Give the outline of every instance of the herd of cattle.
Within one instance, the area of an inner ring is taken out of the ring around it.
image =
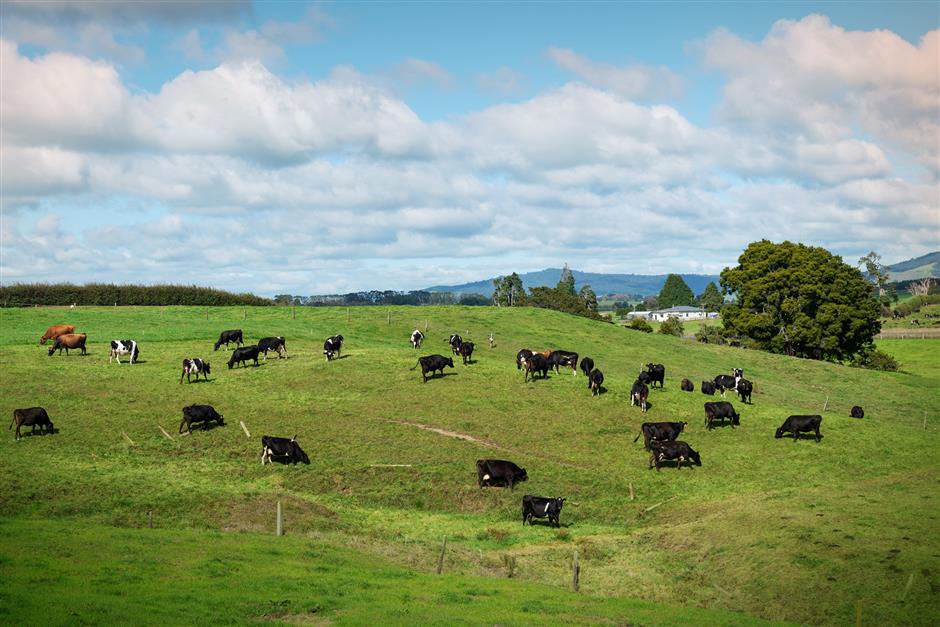
[[[593,397],[602,394],[604,376],[589,356],[580,358],[577,352],[550,349],[539,353],[523,347],[516,355],[516,368],[524,371],[524,382],[547,378],[549,370],[559,373],[561,368],[570,368],[575,377],[579,368],[586,377]],[[678,440],[688,422],[657,422],[642,424],[634,442],[643,437],[645,450],[650,452],[648,467],[658,469],[664,462],[675,461],[677,470],[685,463],[702,466],[701,455],[686,442]],[[242,330],[226,330],[221,333],[212,350],[235,344],[227,368],[250,361],[259,366],[259,355],[265,360],[269,351],[277,353],[279,359],[288,357],[284,336],[262,338],[256,345],[245,346]],[[508,460],[483,459],[476,462],[479,487],[504,486],[513,489],[516,484],[528,480],[527,470]],[[286,464],[311,463],[294,436],[290,439],[264,435],[262,439],[262,465],[276,461]],[[719,375],[700,384],[702,394],[713,396],[717,391],[723,398],[728,391],[736,392],[744,404],[752,403],[753,383],[745,378],[742,369],[734,368],[731,375]],[[631,404],[647,412],[650,388],[664,388],[665,365],[648,363],[635,380],[630,390]],[[564,498],[524,495],[522,502],[523,524],[532,523],[533,518],[547,518],[550,524],[558,525]],[[76,334],[72,324],[48,327],[39,344],[54,340],[48,352],[51,357],[57,350],[79,349],[85,354],[86,333]],[[39,427],[40,434],[54,433],[53,424],[44,408],[14,409],[11,427],[16,426],[15,439],[21,439],[21,426],[31,426],[33,435]],[[191,432],[192,425],[200,424],[207,430],[211,422],[224,427],[224,418],[210,405],[191,405],[184,408],[178,433]],[[728,421],[732,428],[740,424],[740,416],[729,401],[704,402],[705,427],[708,431]],[[775,438],[790,432],[795,442],[801,433],[814,432],[816,441],[820,441],[821,415],[792,415],[776,430]],[[433,354],[421,357],[412,370],[420,366],[424,383],[438,372],[443,376],[445,367],[454,368],[453,358]],[[136,340],[111,340],[109,362],[126,354],[131,365],[139,360],[140,349]],[[211,371],[210,363],[199,358],[185,358],[180,379],[203,376],[206,381]],[[474,344],[453,333],[448,340],[453,355],[461,357],[464,364],[472,364]],[[328,362],[340,356],[344,339],[341,334],[325,339],[323,352]],[[412,348],[419,349],[426,336],[415,328],[410,337]],[[680,389],[685,392],[694,392],[694,384],[688,379],[682,379]],[[849,414],[854,418],[864,418],[864,410],[855,405]]]

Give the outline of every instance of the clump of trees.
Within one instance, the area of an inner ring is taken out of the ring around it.
[[[669,316],[665,321],[661,322],[658,331],[659,334],[671,335],[681,337],[684,331],[684,327],[680,319],[674,316]]]
[[[429,292],[422,290],[409,291],[377,290],[371,290],[342,294],[304,296],[285,294],[276,295],[274,301],[279,305],[318,306],[426,305],[461,305],[486,306],[490,304],[490,299],[480,294],[469,293]]]
[[[597,297],[589,285],[585,285],[576,293],[573,274],[566,264],[558,283],[554,288],[544,287],[534,287],[529,289],[529,294],[525,294],[522,282],[517,273],[495,279],[492,303],[500,306],[530,306],[551,309],[598,320],[610,321],[597,312]]]
[[[694,304],[695,298],[693,292],[679,274],[669,274],[657,298],[657,306],[662,309],[667,309],[676,306],[690,306]]]
[[[646,333],[653,333],[653,328],[646,319],[639,317],[634,317],[626,327],[630,329],[640,331]]]
[[[698,295],[698,302],[699,306],[709,312],[716,312],[720,310],[724,303],[724,299],[717,285],[713,281],[708,283],[702,294]]]
[[[122,305],[151,306],[178,305],[211,306],[240,305],[258,306],[273,305],[273,300],[248,293],[238,294],[206,287],[167,284],[159,285],[142,285],[94,283],[79,285],[68,283],[47,284],[43,283],[18,283],[0,288],[0,306],[11,307],[39,305],[46,306],[66,306],[74,304],[88,306]]]
[[[514,272],[512,274],[502,277],[498,277],[493,281],[495,289],[492,296],[492,301],[495,306],[522,306],[526,304],[526,298],[525,289],[518,273]]]

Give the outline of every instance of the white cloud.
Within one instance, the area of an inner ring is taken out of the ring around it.
[[[502,66],[493,72],[480,74],[476,78],[477,86],[484,91],[500,96],[514,96],[525,92],[527,88],[527,78],[522,74],[507,66]]]
[[[572,73],[590,85],[615,93],[627,98],[644,100],[649,99],[657,100],[670,99],[680,94],[682,90],[682,83],[679,77],[666,67],[653,67],[641,64],[634,64],[619,66],[593,61],[569,49],[559,48],[550,48],[547,52],[548,57],[562,68]]]
[[[451,89],[455,86],[456,82],[452,75],[439,65],[429,61],[413,58],[409,58],[402,62],[393,66],[390,73],[391,77],[397,82],[403,84],[407,87],[424,84],[430,84],[445,89]]]

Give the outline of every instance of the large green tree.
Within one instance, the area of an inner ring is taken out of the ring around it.
[[[575,285],[575,280],[572,272],[566,263],[564,266],[560,279],[556,287],[557,290],[563,291],[573,296],[576,296]]]
[[[495,289],[492,297],[494,306],[520,306],[525,304],[526,297],[524,287],[521,278],[517,273],[514,272],[507,276],[495,278],[493,282]]]
[[[825,249],[785,241],[779,244],[764,240],[749,245],[739,258],[737,266],[723,270],[719,279],[725,291],[736,296],[736,302],[725,305],[722,311],[723,325],[728,333],[749,337],[765,350],[801,357],[838,360],[847,359],[872,345],[873,338],[880,330],[879,313],[880,307],[868,282],[859,270],[848,265]]]
[[[714,282],[709,282],[703,292],[698,298],[699,305],[707,311],[712,312],[719,311],[724,303],[724,299],[717,286]]]
[[[578,295],[588,309],[592,311],[597,311],[598,307],[597,296],[589,284],[584,284],[578,294]]]
[[[598,320],[607,320],[596,312],[588,308],[585,303],[578,295],[571,293],[561,287],[552,288],[546,287],[532,287],[527,300],[527,305],[543,308],[551,309]]]
[[[690,305],[694,304],[694,295],[692,291],[679,274],[669,274],[657,298],[659,307],[664,309],[681,305]]]

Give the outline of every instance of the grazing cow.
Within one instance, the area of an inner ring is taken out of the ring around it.
[[[737,381],[734,376],[726,375],[719,375],[714,378],[713,382],[715,387],[720,393],[723,398],[727,390],[736,390]]]
[[[649,388],[639,379],[633,383],[631,390],[631,406],[639,405],[644,413],[647,411]]]
[[[753,388],[753,384],[748,380],[741,378],[737,383],[736,389],[743,403],[751,404],[751,399]]]
[[[547,358],[542,353],[534,353],[524,361],[525,376],[523,381],[528,381],[530,376],[534,382],[536,372],[540,372],[543,379],[547,377],[549,366]]]
[[[75,330],[74,325],[55,325],[47,328],[46,332],[44,333],[39,342],[41,344],[45,344],[50,339],[54,339],[61,335],[69,334],[73,334]]]
[[[720,420],[723,426],[725,418],[730,419],[732,427],[740,424],[740,416],[735,411],[731,403],[723,401],[717,402],[707,402],[704,404],[705,414],[705,424],[708,430],[712,429],[714,423]]]
[[[234,350],[227,364],[229,369],[232,369],[236,363],[246,366],[245,362],[253,359],[255,367],[259,365],[259,347],[255,345],[241,347]]]
[[[133,364],[138,360],[139,354],[139,348],[135,340],[112,340],[110,344],[111,348],[109,358],[109,365],[115,358],[120,365],[120,355],[130,355],[130,363]]]
[[[516,360],[517,369],[521,369],[524,365],[525,361],[533,355],[533,352],[527,348],[523,348],[517,353]]]
[[[453,359],[437,354],[420,357],[415,366],[410,369],[413,370],[420,365],[421,367],[423,380],[425,384],[428,379],[428,374],[430,371],[432,378],[438,370],[443,377],[445,367],[449,367],[454,368]]]
[[[592,396],[600,395],[600,389],[604,379],[604,375],[599,369],[595,369],[590,372],[588,386],[592,391]]]
[[[327,361],[329,361],[339,356],[341,352],[342,346],[344,339],[342,335],[330,336],[325,342],[323,352],[326,357]]]
[[[414,349],[420,348],[425,336],[419,329],[414,329],[410,337],[410,340]]]
[[[590,373],[594,368],[595,363],[593,359],[589,357],[585,356],[581,360],[579,368],[583,373],[586,377],[590,375]]]
[[[560,527],[559,519],[561,510],[566,499],[564,498],[554,498],[529,495],[525,495],[522,500],[522,506],[523,526],[528,522],[531,526],[533,523],[533,518],[547,518],[550,525]]]
[[[54,433],[54,427],[45,409],[41,407],[33,407],[22,409],[15,409],[13,412],[13,419],[9,428],[12,429],[14,424],[16,425],[15,436],[15,440],[21,439],[21,426],[32,426],[31,435],[35,434],[36,426],[40,427],[40,434],[50,433]]]
[[[858,406],[854,406],[851,408],[850,415],[851,417],[860,419],[864,418],[864,411],[862,407]]]
[[[709,381],[702,381],[700,389],[702,393],[713,397],[716,390],[714,382]]]
[[[487,459],[476,460],[478,475],[478,483],[480,488],[487,486],[507,486],[512,490],[515,484],[522,482],[527,481],[528,477],[525,469],[520,467],[511,461]]]
[[[60,335],[54,339],[54,343],[48,350],[48,355],[52,356],[58,349],[60,356],[63,349],[69,354],[69,349],[80,349],[82,355],[86,355],[86,345],[87,334],[84,333],[80,334],[66,334]]]
[[[733,368],[732,371],[732,376],[736,379],[744,378],[743,377],[743,369],[739,368]]]
[[[795,442],[798,438],[798,433],[805,432],[815,431],[815,438],[818,443],[821,439],[821,435],[819,430],[822,418],[820,415],[791,415],[785,421],[781,427],[776,430],[775,438],[782,438],[785,432],[791,432]]]
[[[448,342],[451,348],[454,355],[457,356],[459,355],[459,350],[462,343],[462,338],[457,334],[452,334],[450,337]]]
[[[556,350],[550,352],[547,356],[549,367],[553,369],[558,374],[560,366],[570,367],[574,376],[576,377],[578,360],[578,353],[561,350]]]
[[[682,379],[680,386],[680,390],[687,392],[694,392],[694,384],[688,379]]]
[[[265,362],[268,351],[274,351],[278,354],[278,358],[288,358],[286,347],[285,337],[280,336],[272,337],[263,338],[259,341],[257,346],[259,353],[263,353]]]
[[[687,422],[660,422],[656,423],[643,423],[641,426],[641,432],[634,440],[635,443],[639,438],[641,434],[644,438],[644,448],[649,449],[652,441],[671,441],[676,439],[684,429]]]
[[[641,382],[645,385],[650,385],[652,379],[649,373],[645,371],[641,371],[638,376],[637,380]]]
[[[647,371],[649,374],[650,380],[649,384],[651,388],[654,387],[655,382],[659,382],[661,388],[663,387],[665,372],[665,365],[648,363],[647,366]]]
[[[651,444],[652,448],[652,453],[649,462],[649,468],[655,467],[658,472],[660,463],[667,460],[677,460],[677,469],[680,469],[683,462],[695,463],[696,465],[701,466],[701,462],[700,455],[695,451],[684,441],[678,441],[662,442],[656,441]]]
[[[196,423],[203,423],[203,429],[208,430],[210,421],[216,421],[219,426],[224,426],[223,416],[218,413],[211,405],[192,405],[183,408],[183,417],[178,432],[182,434],[184,425],[189,433],[191,433],[191,426]]]
[[[215,342],[214,349],[216,352],[220,346],[225,345],[226,350],[228,350],[228,345],[232,342],[236,343],[237,347],[243,345],[243,337],[242,330],[238,329],[234,330],[228,330],[221,332],[219,339]]]
[[[462,343],[459,349],[459,353],[462,358],[465,365],[472,362],[472,356],[474,348],[473,342],[462,342]]]
[[[199,374],[202,374],[207,382],[208,376],[211,372],[209,362],[197,358],[195,359],[184,359],[182,365],[182,371],[180,381],[181,385],[184,375],[189,383],[191,382],[190,375],[195,374],[198,383],[199,378]]]
[[[290,439],[266,435],[261,437],[262,447],[262,454],[261,459],[262,465],[276,461],[283,464],[297,464],[298,462],[309,465],[310,461],[308,456],[296,441],[296,435]]]

